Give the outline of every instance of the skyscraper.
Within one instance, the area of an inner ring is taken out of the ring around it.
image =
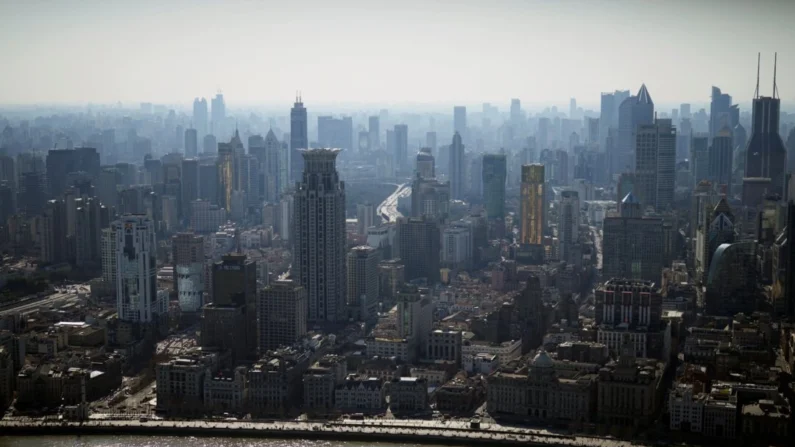
[[[780,100],[777,96],[774,72],[774,88],[771,97],[759,96],[758,87],[753,101],[752,122],[751,136],[748,143],[745,157],[745,171],[743,183],[742,201],[743,205],[752,207],[761,205],[766,195],[777,194],[784,198],[786,166],[786,150],[779,134],[780,106]]]
[[[289,188],[294,187],[294,183],[302,181],[301,180],[304,169],[304,160],[299,150],[309,149],[307,111],[303,104],[301,97],[298,96],[291,111],[290,143],[289,162],[290,169],[288,182],[287,184]]]
[[[578,192],[571,190],[565,190],[561,192],[560,208],[558,212],[558,236],[560,247],[560,259],[565,262],[575,264],[574,248],[578,243],[579,237],[580,213],[580,204]]]
[[[156,257],[156,249],[157,245],[153,221],[145,215],[124,215],[112,225],[116,238],[116,262],[117,276],[116,287],[117,309],[120,320],[138,323],[149,323],[157,320],[157,316],[167,313],[167,295],[158,293],[156,274],[157,270]]]
[[[199,138],[203,139],[208,133],[208,108],[206,98],[195,98],[193,105],[193,125],[197,132]]]
[[[366,245],[352,248],[347,255],[347,289],[346,302],[350,317],[356,320],[366,321],[376,317],[379,295],[378,265],[380,261],[379,252],[374,248]]]
[[[193,158],[188,158],[181,161],[181,187],[182,201],[183,217],[187,216],[190,205],[193,201],[199,198],[199,163],[197,159]]]
[[[371,203],[364,203],[360,204],[357,204],[357,232],[361,235],[366,235],[368,228],[375,226],[380,223],[380,218],[377,217],[377,206]]]
[[[394,126],[394,137],[395,141],[394,152],[395,165],[400,175],[408,175],[410,172],[408,156],[408,126],[404,124],[399,124]]]
[[[436,132],[432,131],[428,131],[430,132],[426,132],[426,142],[425,146],[429,148],[430,148],[432,153],[437,149],[437,138]]]
[[[430,179],[435,178],[435,158],[431,153],[431,149],[426,147],[427,148],[421,148],[416,157],[416,170],[415,168],[416,175],[423,179]]]
[[[261,174],[263,178],[263,187],[265,200],[269,202],[277,202],[282,190],[282,171],[281,164],[282,146],[271,129],[265,137],[263,166]]]
[[[740,312],[749,314],[758,308],[757,301],[761,293],[757,274],[756,259],[756,249],[757,245],[755,241],[745,241],[741,242],[720,244],[715,251],[709,269],[706,282],[705,307],[708,315],[718,315],[733,316]]]
[[[506,156],[503,154],[483,154],[482,169],[483,199],[485,207],[487,218],[492,219],[504,219],[505,215],[505,185],[507,174]]]
[[[701,220],[698,224],[695,240],[695,265],[696,279],[705,284],[707,280],[707,276],[710,270],[713,257],[719,246],[725,243],[731,243],[735,242],[735,218],[725,198],[721,198],[713,209],[704,212]]]
[[[710,175],[709,162],[709,151],[708,136],[705,134],[699,134],[692,137],[690,145],[691,149],[690,160],[690,169],[694,187],[704,180],[708,179]]]
[[[638,126],[652,124],[654,119],[654,104],[644,83],[636,96],[629,97],[620,103],[618,111],[618,141],[614,152],[610,154],[611,162],[611,175],[631,170],[635,163],[635,151],[636,135]]]
[[[337,322],[344,316],[342,312],[346,290],[346,276],[345,259],[346,253],[345,192],[344,183],[340,181],[335,164],[339,150],[324,149],[303,150],[304,167],[303,178],[296,191],[294,207],[295,213],[294,223],[296,230],[292,237],[294,244],[293,273],[298,282],[307,289],[308,303],[308,317],[310,322]]]
[[[233,253],[224,256],[212,266],[212,303],[203,308],[202,327],[202,346],[218,347],[224,349],[231,349],[235,362],[253,353],[257,339],[256,286],[256,262],[248,259],[245,254]]]
[[[257,318],[258,324],[258,331],[257,348],[260,355],[283,346],[290,346],[307,333],[307,290],[292,280],[277,280],[258,292]]]
[[[467,112],[465,106],[454,106],[454,132],[462,135],[462,138],[467,135]]]
[[[41,259],[44,263],[53,264],[64,262],[68,260],[67,228],[67,206],[64,200],[48,200],[44,209],[44,216],[42,220],[41,239]]]
[[[542,245],[546,227],[546,191],[544,173],[544,165],[538,164],[531,164],[522,166],[520,206],[520,243],[528,245]]]
[[[636,158],[636,166],[635,173],[637,178],[640,201],[644,206],[651,206],[660,211],[672,206],[674,197],[676,140],[676,130],[673,126],[670,119],[657,119],[654,124],[637,126]]]
[[[222,139],[227,138],[227,129],[225,128],[226,112],[225,103],[223,94],[219,93],[211,100],[211,123],[212,133]]]
[[[187,157],[196,157],[198,154],[198,143],[197,130],[193,128],[189,128],[185,130],[184,137],[184,141],[185,153]]]
[[[379,116],[370,116],[368,122],[369,146],[371,151],[379,150],[381,145],[380,136],[380,123]]]
[[[204,259],[204,240],[202,236],[191,232],[187,233],[178,233],[172,237],[172,257],[177,295],[180,308],[183,312],[198,312],[204,304]]]
[[[734,123],[730,114],[732,98],[730,95],[722,93],[720,88],[713,86],[712,90],[710,107],[709,132],[710,141],[717,136],[718,132],[724,127],[732,128],[737,123]]]
[[[461,135],[455,131],[450,148],[450,164],[449,173],[450,177],[451,197],[454,200],[463,200],[465,189],[465,173],[464,148]]]
[[[218,145],[217,168],[217,178],[218,186],[217,190],[218,196],[216,204],[225,209],[230,214],[232,210],[232,199],[233,193],[236,189],[237,178],[237,174],[236,170],[237,166],[236,153],[234,146],[230,143],[221,143]]]
[[[733,138],[731,129],[725,126],[721,129],[713,136],[712,143],[709,152],[709,180],[719,187],[725,187],[726,194],[731,196],[732,192],[733,158],[734,154],[733,145]]]
[[[405,267],[405,280],[409,281],[421,278],[427,278],[428,284],[433,285],[439,281],[440,273],[440,230],[436,221],[425,217],[415,218],[400,217],[397,223],[397,242],[399,254]]]
[[[607,151],[607,139],[611,129],[617,129],[619,121],[618,111],[621,103],[629,97],[629,91],[617,91],[610,93],[601,93],[601,99],[599,125],[599,141],[600,147],[603,152]]]
[[[661,218],[651,217],[643,217],[641,203],[636,200],[633,194],[629,193],[622,201],[620,207],[620,215],[606,217],[603,222],[603,278],[608,279],[616,278],[637,279],[660,282],[663,265],[663,222]]]
[[[353,126],[351,117],[343,117],[338,119],[330,116],[319,116],[317,121],[318,125],[318,146],[328,148],[337,148],[349,150],[353,149]]]

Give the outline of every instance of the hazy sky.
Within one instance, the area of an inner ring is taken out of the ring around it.
[[[196,96],[211,96],[221,87],[229,104],[290,103],[299,88],[307,104],[339,101],[368,103],[423,102],[474,104],[491,100],[504,108],[510,97],[520,97],[524,103],[554,103],[567,106],[569,97],[576,97],[580,104],[597,108],[601,91],[629,88],[634,92],[645,81],[656,104],[709,101],[710,85],[717,85],[744,104],[754,92],[757,51],[762,51],[762,94],[771,94],[773,53],[778,50],[778,86],[784,101],[795,101],[795,0],[579,1],[501,0],[330,0],[239,1],[167,0],[80,0],[74,1],[0,0],[0,103],[32,103],[146,101],[187,104]]]

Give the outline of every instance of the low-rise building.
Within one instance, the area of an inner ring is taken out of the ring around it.
[[[437,360],[450,361],[454,362],[459,366],[461,362],[462,332],[458,331],[438,329],[430,332],[427,343],[426,356],[427,360]]]
[[[334,402],[336,385],[342,383],[347,375],[347,364],[344,358],[334,355],[327,355],[322,358],[304,373],[303,378],[303,387],[304,409],[313,413],[328,414],[335,411],[335,406]]]
[[[402,362],[410,363],[414,361],[413,350],[408,339],[402,338],[382,338],[375,337],[366,339],[367,349],[368,356],[387,357],[393,357]]]
[[[427,412],[429,403],[427,382],[422,379],[411,377],[401,377],[392,380],[389,387],[390,409],[394,414],[405,414],[407,415]]]
[[[757,439],[762,438],[773,439],[777,438],[783,440],[788,438],[790,432],[791,414],[790,407],[783,398],[777,402],[773,400],[766,399],[760,400],[756,403],[745,405],[742,408],[742,432],[744,436],[750,439]]]
[[[344,412],[367,413],[379,413],[385,410],[385,404],[384,381],[375,377],[361,377],[354,375],[349,375],[344,382],[336,386],[335,391],[335,403],[338,410]]]
[[[436,406],[437,410],[444,413],[463,414],[469,413],[473,411],[483,403],[485,396],[485,388],[483,383],[479,380],[468,378],[462,373],[438,388],[435,393]]]
[[[197,355],[181,357],[165,362],[159,363],[156,368],[156,377],[157,409],[168,414],[193,415],[201,415],[203,411],[204,383],[207,371],[214,371],[217,367],[217,355],[211,354],[209,355]]]
[[[248,390],[247,389],[247,369],[244,367],[238,367],[233,370],[224,370],[214,373],[208,369],[205,374],[205,378],[203,388],[203,398],[205,411],[216,414],[229,413],[233,413],[240,414],[245,412],[246,408]]]
[[[702,433],[703,427],[704,408],[707,401],[708,394],[701,392],[699,384],[678,384],[670,391],[668,403],[668,410],[670,417],[670,429],[674,431],[678,431],[694,433]]]
[[[500,343],[493,343],[482,341],[468,340],[463,343],[462,348],[462,368],[469,373],[474,373],[474,360],[477,354],[494,354],[500,364],[506,364],[511,360],[518,358],[521,354],[522,348],[522,344],[521,340],[512,340]]]
[[[261,360],[257,362],[248,370],[249,404],[250,410],[255,417],[276,416],[283,416],[288,414],[302,402],[302,375],[309,365],[309,353],[285,348],[274,351],[269,351]]]

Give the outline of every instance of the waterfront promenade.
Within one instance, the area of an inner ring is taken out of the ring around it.
[[[402,420],[346,420],[326,422],[274,421],[267,422],[251,421],[206,420],[186,421],[160,420],[91,420],[81,422],[29,420],[0,420],[0,431],[8,435],[71,434],[75,435],[110,434],[199,436],[210,436],[227,437],[232,436],[369,441],[428,443],[452,445],[525,445],[548,446],[629,447],[640,444],[608,438],[557,434],[541,429],[516,428],[484,423],[477,429],[471,429],[468,422],[450,421]]]

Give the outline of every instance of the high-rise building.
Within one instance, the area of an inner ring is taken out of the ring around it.
[[[617,91],[610,93],[601,93],[601,99],[599,125],[599,142],[601,151],[605,152],[607,149],[607,139],[611,129],[617,130],[619,119],[618,113],[621,103],[630,96],[628,91]]]
[[[305,288],[294,281],[281,279],[273,282],[258,292],[257,318],[258,322],[258,331],[257,348],[260,355],[284,346],[290,346],[307,333],[307,293]]]
[[[699,213],[703,219],[699,223],[696,231],[695,252],[695,265],[696,279],[705,284],[711,267],[713,256],[720,245],[735,242],[735,218],[725,198],[721,198],[715,207],[709,212]]]
[[[334,118],[330,116],[319,116],[317,121],[318,125],[318,146],[326,148],[337,148],[351,151],[354,147],[353,142],[353,126],[351,117]]]
[[[360,321],[366,321],[375,318],[377,314],[379,290],[378,265],[380,261],[380,253],[374,248],[366,245],[352,248],[347,255],[347,285],[346,300],[349,316]]]
[[[527,245],[542,245],[544,235],[546,231],[546,190],[544,174],[544,165],[538,164],[522,165],[520,200],[520,243]]]
[[[302,176],[304,169],[304,160],[299,151],[309,149],[308,128],[308,124],[307,111],[303,104],[301,97],[299,96],[291,109],[289,161],[290,170],[287,184],[289,188],[294,187],[294,184],[301,181]]]
[[[705,133],[692,136],[690,146],[691,147],[690,164],[691,177],[693,181],[693,187],[694,187],[704,180],[708,180],[710,176],[709,163],[709,150],[708,137]]]
[[[472,244],[473,240],[471,228],[466,223],[454,223],[443,230],[442,238],[440,262],[446,267],[453,269],[466,269],[471,265],[473,249]]]
[[[427,278],[428,284],[435,284],[439,281],[440,271],[440,230],[436,221],[426,217],[414,218],[404,218],[398,218],[397,227],[397,241],[399,256],[405,265],[405,279],[409,281],[420,278]]]
[[[227,138],[226,119],[226,108],[223,94],[219,93],[211,100],[211,125],[212,133],[223,139]]]
[[[283,189],[282,183],[282,168],[281,164],[282,146],[271,129],[265,137],[264,146],[264,157],[262,163],[261,175],[263,179],[263,188],[265,200],[269,202],[277,202]]]
[[[397,171],[402,175],[408,175],[410,172],[408,156],[408,126],[404,124],[399,124],[394,126],[394,158]]]
[[[53,264],[67,261],[69,257],[68,251],[67,234],[68,225],[67,222],[67,204],[62,200],[50,200],[46,204],[42,221],[41,237],[41,260],[45,263]]]
[[[558,238],[560,246],[560,259],[568,263],[575,264],[578,260],[575,259],[575,252],[574,247],[578,244],[579,238],[580,212],[580,202],[578,192],[570,190],[565,190],[561,192],[560,208],[558,212]]]
[[[252,354],[257,338],[257,317],[256,306],[257,298],[256,293],[257,281],[256,262],[248,259],[245,254],[233,253],[222,256],[221,261],[216,262],[212,268],[212,304],[205,306],[203,318],[209,327],[213,328],[214,334],[202,334],[202,346],[210,346],[223,347],[232,344],[241,346],[236,355],[237,360]],[[227,338],[228,334],[233,328],[237,328],[239,335],[243,338],[230,342]],[[206,326],[204,321],[202,325],[203,331]]]
[[[415,171],[416,175],[423,179],[430,179],[435,178],[435,159],[431,152],[430,148],[425,147],[420,149],[416,157],[416,167]]]
[[[755,311],[758,306],[757,300],[761,294],[756,264],[756,241],[746,241],[745,242],[727,243],[719,245],[712,258],[709,269],[706,282],[705,305],[706,313],[710,315],[718,315],[733,316],[738,313],[742,312],[747,314]]]
[[[299,283],[307,289],[309,322],[335,322],[341,320],[346,288],[345,258],[346,253],[345,200],[345,184],[339,180],[339,175],[336,169],[336,160],[339,150],[327,149],[314,149],[301,152],[304,160],[303,180],[297,187],[294,202],[295,217],[294,222],[296,230],[292,236],[294,250],[293,265],[293,275]]]
[[[49,150],[46,162],[47,176],[47,180],[49,187],[49,193],[51,197],[55,198],[61,195],[70,186],[69,181],[69,174],[77,172],[85,172],[89,179],[96,180],[100,172],[100,160],[99,155],[95,148],[77,148],[73,149]]]
[[[222,143],[218,144],[217,172],[218,196],[217,202],[219,206],[225,208],[229,214],[232,212],[233,192],[243,190],[240,180],[241,176],[239,161],[244,151],[242,142],[240,140],[237,130],[229,143]]]
[[[190,204],[199,198],[199,188],[200,184],[199,179],[199,163],[198,159],[192,158],[182,160],[181,165],[181,201],[183,214],[183,218],[188,217],[189,215]]]
[[[416,176],[412,183],[411,198],[411,217],[418,217],[426,216],[430,219],[439,220],[443,220],[447,218],[449,212],[450,192],[450,182],[440,182],[434,178],[426,179]]]
[[[467,136],[467,111],[465,106],[454,106],[454,132],[459,134],[463,137]]]
[[[357,204],[357,233],[361,235],[367,235],[367,229],[380,224],[380,219],[377,215],[377,206],[368,202],[369,203]]]
[[[505,154],[485,154],[482,158],[482,185],[483,193],[482,195],[486,212],[487,218],[492,219],[505,219],[505,198],[507,170],[507,163]]]
[[[74,234],[75,254],[75,264],[79,267],[90,265],[95,263],[101,259],[101,250],[102,208],[98,199],[94,198],[79,198],[75,200],[75,230]]]
[[[204,139],[204,138],[208,133],[208,106],[205,98],[195,98],[193,104],[193,117],[192,122],[197,132],[198,138]]]
[[[643,217],[641,205],[630,192],[623,200],[620,206],[620,215],[606,217],[603,222],[603,261],[602,276],[607,279],[616,278],[636,279],[651,281],[660,281],[663,264],[663,219],[654,217]]]
[[[368,143],[370,151],[380,150],[381,143],[380,136],[380,121],[379,116],[370,116],[368,122]]]
[[[426,141],[425,146],[431,149],[431,153],[433,153],[437,148],[437,138],[436,132],[432,131],[428,131],[430,132],[426,132]]]
[[[730,95],[722,93],[720,88],[713,86],[712,91],[710,107],[709,128],[709,135],[710,141],[715,138],[723,127],[727,127],[730,129],[736,124],[732,119],[731,114],[732,98]]]
[[[746,149],[745,160],[745,170],[743,182],[742,202],[744,206],[754,207],[762,204],[765,196],[775,194],[784,197],[786,169],[786,150],[779,134],[780,112],[780,100],[777,96],[774,74],[774,89],[771,97],[758,96],[758,88],[753,102],[751,135]]]
[[[611,174],[630,171],[635,164],[635,146],[638,126],[653,124],[654,116],[654,104],[644,83],[636,96],[629,97],[620,103],[618,111],[618,138],[615,150],[610,156],[611,162]]]
[[[635,173],[638,183],[639,198],[643,206],[651,206],[660,211],[672,207],[674,199],[676,142],[676,130],[673,126],[670,119],[657,119],[654,124],[638,126],[636,136],[636,166]]]
[[[450,160],[449,169],[451,198],[454,200],[463,200],[465,189],[465,175],[466,171],[465,166],[465,158],[464,147],[461,136],[457,131],[453,137],[450,149]]]
[[[175,271],[176,278],[176,271],[178,266],[189,266],[197,264],[202,267],[205,259],[204,246],[204,240],[203,236],[190,232],[182,232],[172,236],[172,265]],[[179,280],[175,281],[177,286],[176,289],[179,293]],[[204,278],[203,267],[201,277]]]
[[[153,220],[144,215],[128,215],[123,216],[112,224],[112,231],[116,236],[116,263],[117,275],[116,288],[117,310],[120,320],[138,323],[149,323],[157,320],[157,316],[167,314],[167,295],[158,292],[156,274],[157,270],[156,255],[157,244]]]
[[[723,127],[712,137],[712,144],[709,150],[709,159],[708,163],[709,169],[709,180],[720,188],[725,188],[725,193],[731,197],[732,191],[733,161],[734,152],[732,132],[729,127]]]
[[[114,291],[116,286],[117,279],[116,238],[116,229],[112,224],[111,227],[102,229],[101,238],[101,246],[102,278],[104,282],[113,287]]]
[[[211,134],[208,134],[203,137],[202,142],[203,154],[208,155],[215,155],[218,149],[218,145],[217,140],[215,136]]]

